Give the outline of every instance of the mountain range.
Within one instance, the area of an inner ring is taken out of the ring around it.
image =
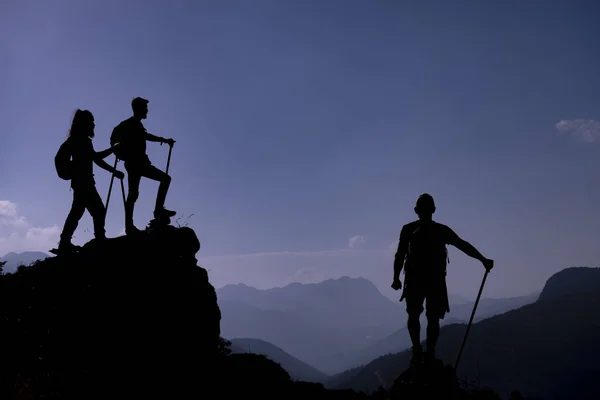
[[[265,355],[271,360],[280,364],[290,375],[291,379],[309,382],[325,383],[330,377],[324,373],[297,359],[278,347],[259,339],[243,338],[239,338],[231,340],[231,349],[232,353],[249,353]]]
[[[544,288],[535,302],[474,323],[470,330],[457,373],[460,378],[466,378],[470,381],[478,380],[482,386],[492,387],[502,398],[508,398],[512,390],[518,389],[523,396],[538,398],[567,399],[576,398],[585,399],[600,398],[600,389],[597,383],[600,379],[600,295],[600,268],[575,267],[562,270],[548,279]],[[346,371],[333,377],[327,384],[333,388],[352,388],[356,390],[371,391],[380,386],[381,382],[378,377],[389,384],[409,365],[411,355],[409,350],[398,353],[382,356],[363,366]],[[442,327],[436,355],[443,361],[453,366],[466,329],[466,324],[452,324]]]
[[[28,251],[28,252],[17,253],[11,252],[0,258],[0,261],[6,262],[5,267],[4,265],[3,273],[14,273],[19,266],[24,265],[29,265],[35,261],[44,259],[51,256],[47,254],[42,252],[32,252]]]
[[[380,293],[373,283],[366,279],[343,277],[310,284],[293,283],[284,287],[261,290],[243,284],[229,285],[217,290],[218,300],[222,315],[221,326],[222,335],[230,340],[238,338],[248,338],[259,339],[280,348],[295,358],[327,374],[332,375],[368,362],[384,354],[398,352],[409,347],[410,343],[405,327],[406,321],[405,303],[395,302]],[[516,298],[502,299],[481,299],[475,319],[485,318],[534,301],[538,294]],[[457,295],[449,298],[459,304],[451,304],[451,312],[442,322],[446,324],[468,320],[474,303]]]

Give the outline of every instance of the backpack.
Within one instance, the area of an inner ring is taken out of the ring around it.
[[[61,179],[66,180],[70,180],[72,177],[73,168],[71,159],[71,155],[67,140],[61,144],[54,159],[55,163],[55,167],[58,175]]]
[[[111,146],[115,146],[115,144],[120,143],[120,145],[114,152],[115,156],[119,159],[123,161],[127,161],[128,156],[128,152],[124,142],[123,144],[123,135],[125,131],[125,120],[118,125],[114,128],[111,134],[110,141]]]
[[[420,276],[445,275],[448,260],[448,253],[444,239],[440,232],[437,223],[434,222],[426,224],[420,224],[413,232],[409,240],[408,251],[406,257],[406,273]]]

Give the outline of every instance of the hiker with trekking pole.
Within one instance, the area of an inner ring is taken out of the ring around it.
[[[392,288],[397,291],[403,287],[399,276],[404,267],[405,274],[404,288],[400,300],[406,299],[406,309],[408,316],[407,326],[412,344],[412,356],[411,365],[418,366],[423,363],[430,366],[435,360],[435,349],[439,335],[440,325],[439,321],[450,311],[446,283],[446,267],[449,260],[446,245],[452,245],[471,257],[481,261],[486,271],[479,293],[456,364],[457,366],[475,311],[487,275],[494,265],[493,260],[486,258],[469,243],[462,239],[448,226],[433,221],[432,217],[436,209],[433,197],[426,193],[419,196],[414,209],[419,218],[403,226],[400,234],[398,248],[395,256]],[[424,310],[423,303],[426,299],[427,322],[426,341],[426,353],[422,350],[420,338],[420,316]]]
[[[55,157],[55,166],[60,179],[70,180],[73,193],[73,202],[62,231],[58,248],[49,251],[56,254],[77,250],[78,246],[72,244],[71,239],[86,208],[92,217],[93,221],[95,239],[105,239],[105,224],[106,210],[101,198],[96,189],[93,171],[94,163],[111,173],[122,181],[124,173],[106,163],[104,159],[118,149],[120,145],[115,145],[106,150],[95,152],[92,142],[94,135],[95,124],[93,115],[90,111],[78,109],[75,113],[69,133],[67,138],[60,147]]]
[[[125,228],[126,236],[141,232],[133,223],[134,206],[139,196],[139,186],[141,178],[145,177],[159,182],[159,186],[154,211],[155,220],[166,224],[177,212],[166,209],[164,205],[171,180],[168,171],[172,148],[176,140],[156,136],[147,132],[141,121],[147,117],[149,100],[137,97],[132,100],[131,105],[133,112],[133,116],[119,123],[113,130],[110,141],[111,145],[121,143],[115,154],[118,159],[123,161],[128,175],[128,194],[125,200]],[[169,157],[165,173],[152,165],[146,153],[146,141],[169,144]],[[122,190],[124,195],[124,186]]]

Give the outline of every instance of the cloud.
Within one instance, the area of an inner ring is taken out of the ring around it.
[[[56,246],[60,233],[60,228],[56,225],[45,227],[33,226],[24,216],[19,215],[17,204],[7,200],[0,200],[0,257],[11,252],[37,251],[46,252],[51,248]]]
[[[348,247],[351,249],[357,249],[363,247],[366,242],[365,236],[357,235],[350,238],[349,237],[348,243]]]
[[[581,119],[576,119],[574,120],[560,120],[555,126],[558,131],[558,133],[562,135],[569,134],[582,141],[590,143],[594,142],[600,139],[600,121]]]
[[[315,283],[323,281],[334,277],[327,270],[319,269],[316,267],[313,266],[309,267],[304,267],[297,270],[292,279],[292,281],[302,283]]]
[[[17,214],[17,206],[15,203],[5,200],[0,200],[0,226],[17,227],[21,227],[26,226],[26,222],[25,218]]]

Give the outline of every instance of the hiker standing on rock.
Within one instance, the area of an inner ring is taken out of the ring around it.
[[[452,245],[471,257],[481,261],[488,271],[493,268],[493,260],[487,259],[476,249],[470,244],[462,239],[449,227],[432,220],[432,216],[436,209],[433,197],[425,193],[418,198],[414,210],[420,219],[404,225],[401,231],[397,250],[394,262],[394,277],[391,287],[395,290],[402,289],[400,274],[404,266],[405,272],[405,279],[404,288],[400,301],[406,298],[406,308],[408,316],[407,326],[412,343],[412,349],[413,353],[412,364],[420,364],[423,360],[423,353],[420,341],[420,316],[424,310],[423,305],[426,298],[426,307],[427,325],[426,340],[427,350],[425,354],[424,361],[428,363],[435,360],[435,347],[438,339],[440,327],[439,320],[444,318],[445,313],[450,311],[446,283],[446,265],[448,258],[446,245]]]
[[[111,144],[120,143],[120,148],[115,153],[117,157],[125,162],[125,166],[128,176],[128,193],[125,208],[125,230],[127,235],[138,233],[139,229],[134,226],[133,220],[134,206],[139,196],[139,186],[141,178],[145,177],[160,182],[155,206],[154,215],[156,219],[173,217],[177,213],[163,208],[171,180],[169,175],[152,165],[146,153],[146,141],[165,143],[172,147],[176,141],[172,139],[167,139],[153,135],[147,132],[141,121],[147,117],[149,100],[137,97],[131,102],[133,116],[123,121],[115,127],[111,136]]]
[[[62,231],[58,248],[59,251],[72,250],[75,246],[71,242],[72,236],[75,231],[82,216],[87,208],[93,219],[95,239],[105,239],[105,223],[106,211],[102,200],[96,189],[93,171],[93,163],[110,172],[120,179],[124,179],[124,173],[108,165],[103,159],[113,153],[117,147],[112,147],[104,151],[96,152],[93,147],[92,141],[95,126],[93,114],[89,111],[78,109],[75,113],[69,133],[67,138],[60,147],[55,158],[55,165],[60,178],[71,181],[71,187],[73,191],[73,202]]]

